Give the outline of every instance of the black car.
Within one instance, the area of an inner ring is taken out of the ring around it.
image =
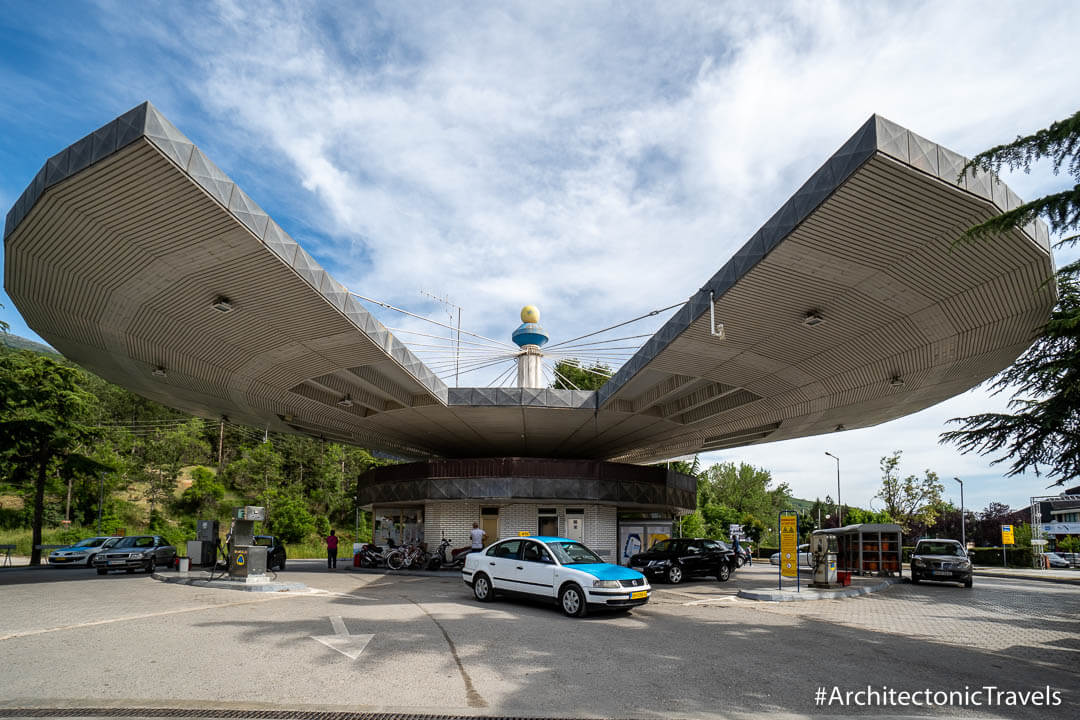
[[[911,556],[911,581],[915,584],[925,580],[958,582],[968,588],[972,587],[973,569],[972,564],[963,545],[958,541],[950,539],[923,539],[918,542]]]
[[[177,549],[160,536],[129,536],[120,538],[116,543],[107,549],[97,553],[92,563],[99,575],[105,575],[111,570],[124,570],[130,574],[139,569],[149,573],[153,573],[157,567],[171,567],[177,555]]]
[[[734,551],[722,542],[701,538],[687,539],[665,539],[654,543],[649,551],[633,555],[630,559],[629,566],[650,577],[661,577],[671,583],[678,584],[688,577],[709,575],[714,576],[721,582],[728,580],[737,567],[737,559]]]
[[[272,536],[254,536],[254,545],[267,547],[267,570],[285,570],[286,564],[286,551],[284,546],[279,538]]]

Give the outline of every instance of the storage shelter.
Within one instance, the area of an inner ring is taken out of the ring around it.
[[[857,524],[826,531],[836,535],[838,550],[837,558],[838,570],[861,575],[874,574],[884,576],[900,575],[902,566],[902,528],[895,524]]]

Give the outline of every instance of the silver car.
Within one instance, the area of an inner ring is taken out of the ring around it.
[[[802,567],[813,568],[813,562],[812,553],[808,552],[809,544],[803,544],[798,546],[798,565]],[[770,555],[770,564],[780,566],[780,552]]]
[[[177,555],[176,548],[170,545],[161,536],[130,536],[121,538],[108,550],[98,553],[93,562],[98,574],[103,575],[112,570],[124,570],[130,573],[141,569],[150,574],[159,566],[170,567]]]
[[[53,550],[48,556],[47,561],[49,565],[57,566],[66,565],[91,567],[95,556],[101,551],[109,548],[122,538],[114,536],[99,536],[80,540],[72,545]]]

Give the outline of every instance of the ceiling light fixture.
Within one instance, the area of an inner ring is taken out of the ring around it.
[[[899,388],[904,386],[905,382],[902,377],[896,375],[891,378],[890,382],[890,386],[894,388]]]
[[[346,394],[343,398],[339,400],[337,404],[341,407],[347,408],[352,407],[354,403],[351,399],[350,395]]]
[[[825,319],[816,311],[809,311],[806,315],[802,322],[802,324],[808,327],[814,327],[823,323]]]
[[[232,304],[229,299],[223,296],[218,296],[212,304],[212,307],[222,313],[229,313],[234,309]]]
[[[842,424],[838,424],[835,428],[835,432],[844,431],[846,427]]]
[[[163,378],[167,376],[165,368],[161,366],[156,366],[152,373],[155,377],[159,377]]]

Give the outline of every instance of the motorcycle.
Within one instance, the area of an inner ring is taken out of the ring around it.
[[[449,539],[443,538],[434,555],[434,559],[440,567],[451,569],[463,567],[467,556],[472,550],[470,546],[467,546],[455,549],[450,549],[451,543]]]

